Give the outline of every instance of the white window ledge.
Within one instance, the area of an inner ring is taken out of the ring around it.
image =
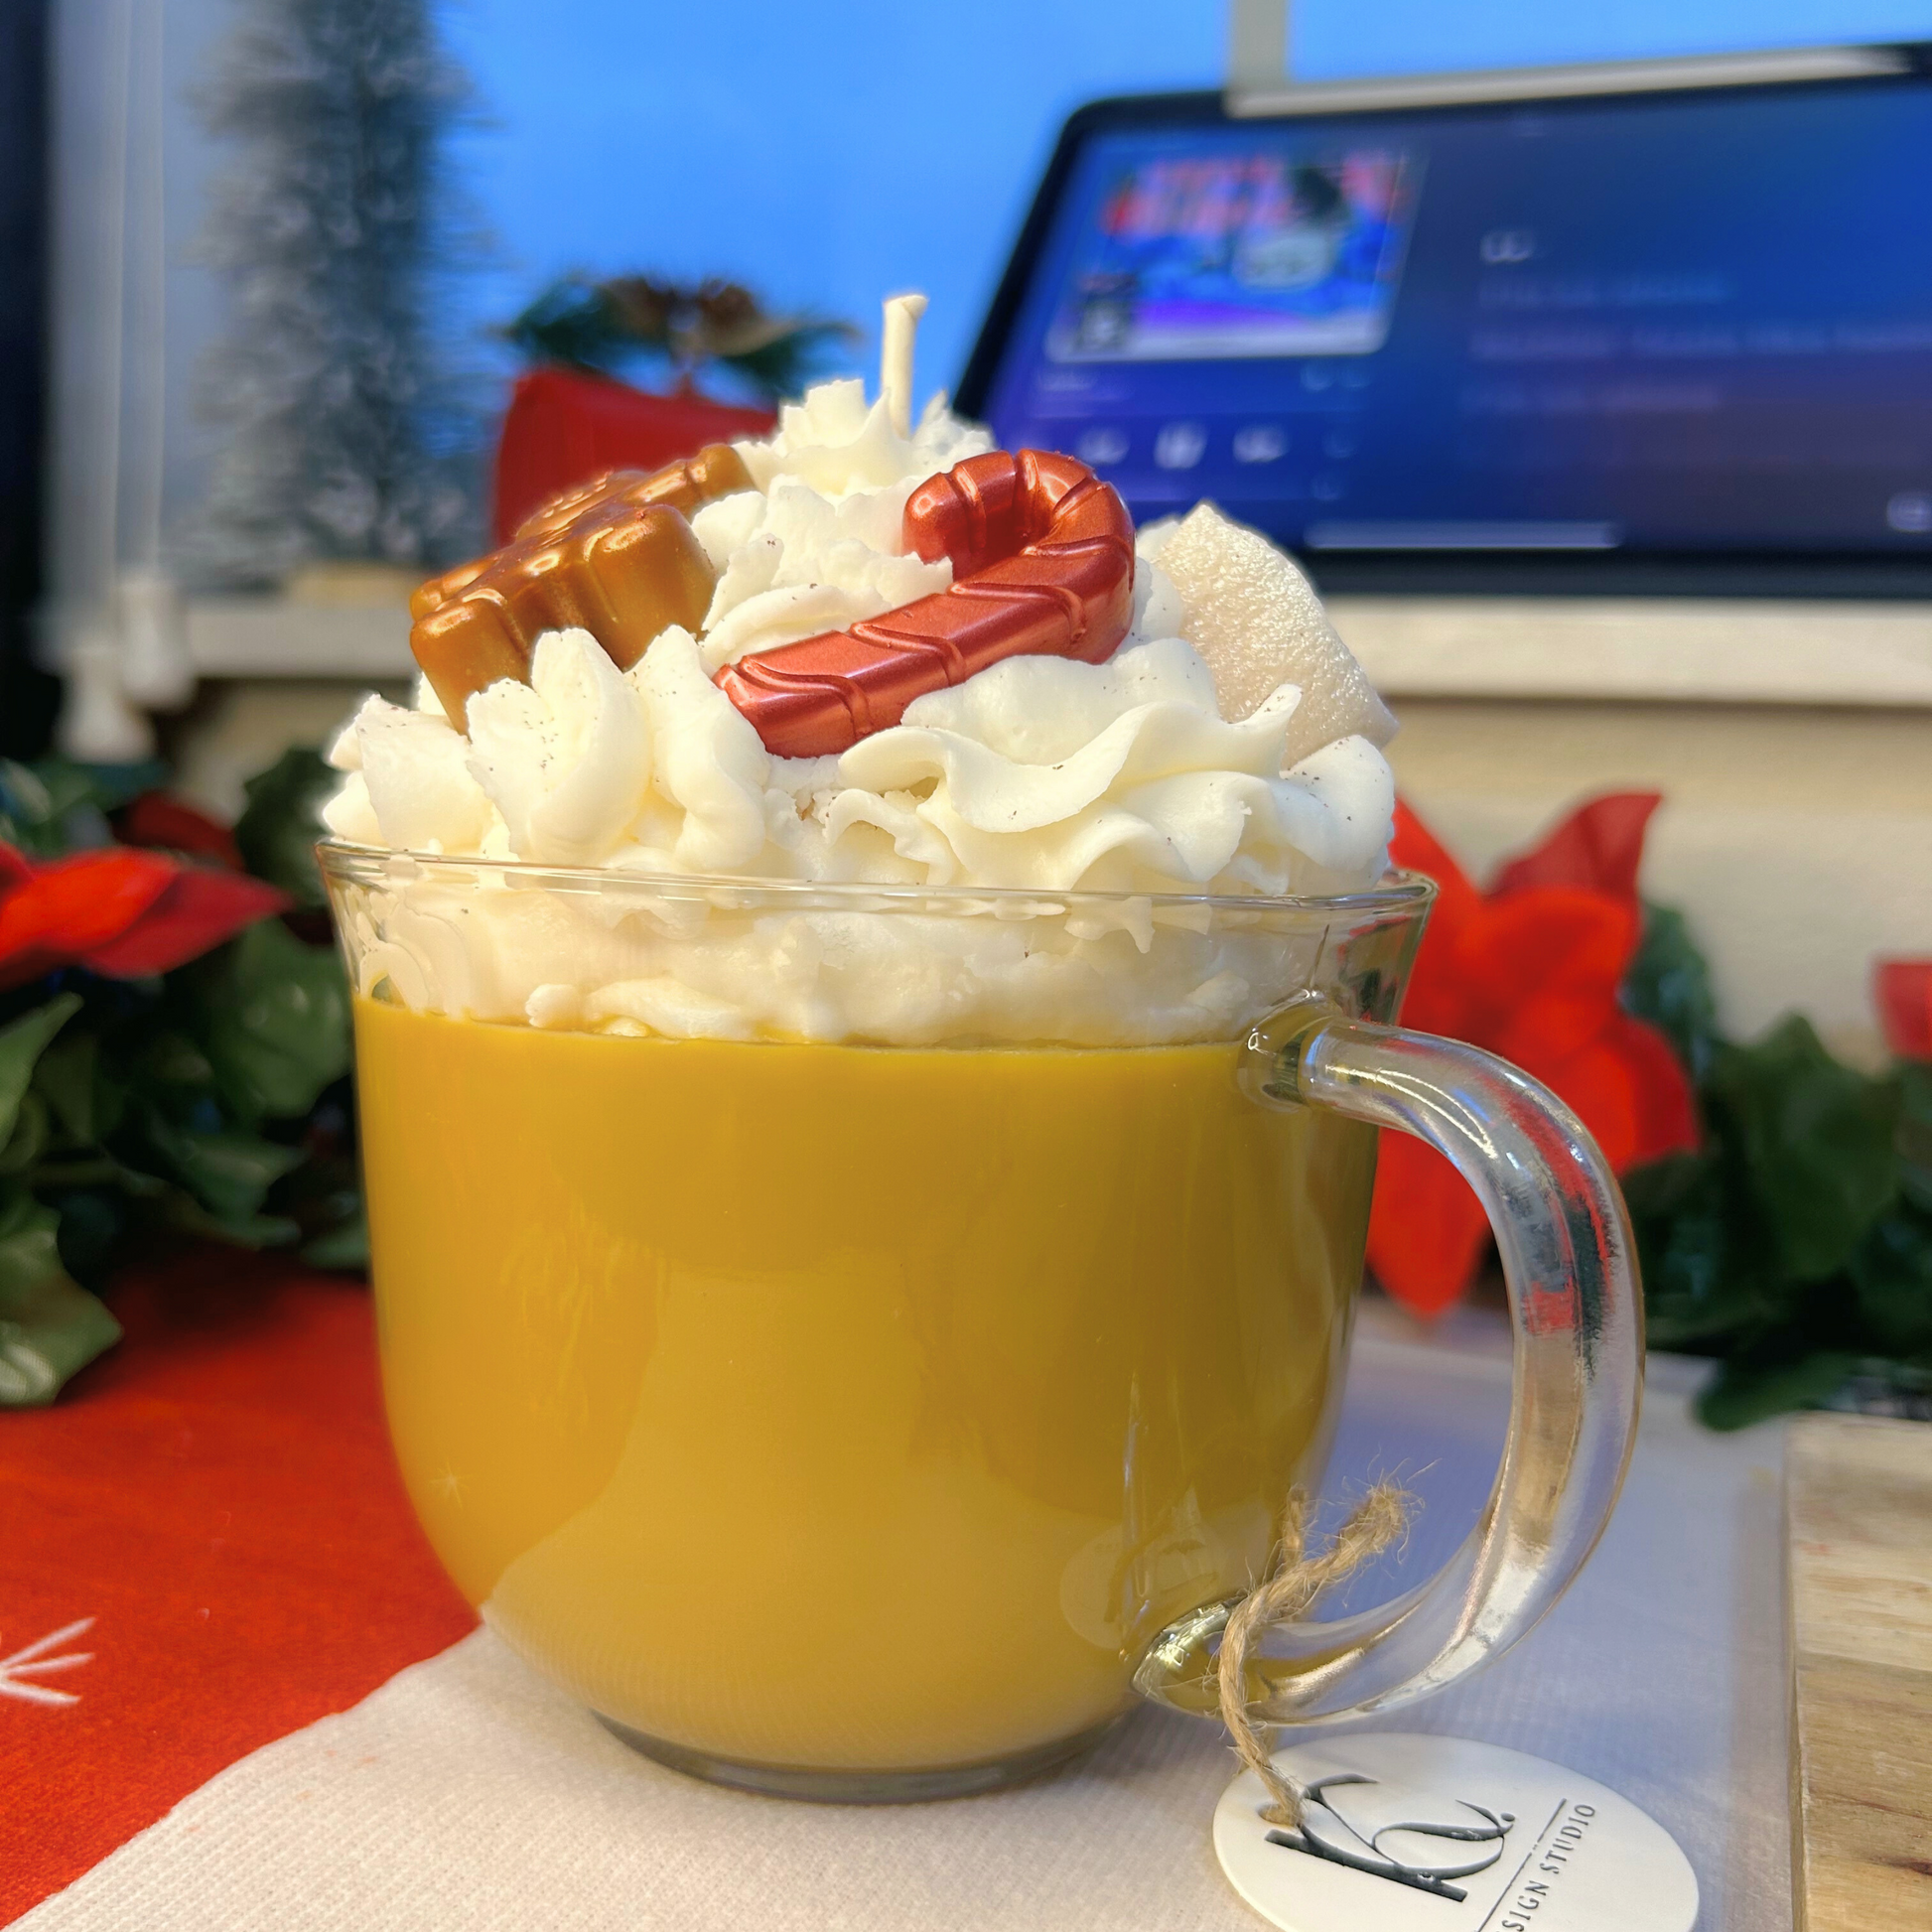
[[[1932,604],[1902,603],[1617,599],[1334,597],[1327,606],[1333,621],[1379,690],[1409,697],[1932,708]]]
[[[1924,604],[1707,600],[1372,597],[1342,596],[1328,604],[1335,623],[1378,687],[1394,696],[1415,697],[1932,708],[1932,607]],[[190,599],[186,631],[194,673],[201,678],[397,679],[411,674],[407,613],[401,606],[322,606],[265,596]]]
[[[324,605],[266,596],[189,598],[186,609],[188,650],[195,675],[200,678],[326,678],[391,680],[408,676],[415,670],[408,644],[410,618],[402,605]]]

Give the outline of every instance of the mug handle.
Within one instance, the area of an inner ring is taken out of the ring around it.
[[[1308,995],[1248,1035],[1240,1074],[1244,1090],[1263,1105],[1290,1110],[1311,1106],[1414,1134],[1443,1154],[1477,1192],[1492,1224],[1507,1285],[1515,1343],[1509,1434],[1489,1501],[1459,1552],[1434,1577],[1388,1604],[1341,1620],[1272,1625],[1250,1657],[1251,1695],[1267,1697],[1266,1723],[1284,1726],[1384,1713],[1436,1692],[1497,1656],[1539,1622],[1581,1569],[1607,1524],[1633,1449],[1644,1370],[1642,1305],[1631,1230],[1618,1185],[1587,1130],[1556,1095],[1505,1061],[1463,1042],[1341,1017],[1324,1000]],[[1136,1671],[1135,1688],[1155,1701],[1201,1713],[1219,1707],[1213,1653],[1238,1596],[1201,1607],[1163,1630]]]

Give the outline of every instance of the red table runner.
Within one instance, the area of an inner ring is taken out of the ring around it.
[[[382,1428],[367,1291],[266,1259],[205,1249],[130,1280],[112,1300],[127,1336],[45,1411],[0,1414],[0,1924],[67,1884],[227,1765],[264,1744],[358,1702],[400,1669],[446,1648],[476,1620],[441,1573],[410,1513]]]

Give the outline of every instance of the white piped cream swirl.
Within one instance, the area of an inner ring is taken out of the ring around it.
[[[1378,747],[1393,725],[1287,558],[1207,508],[1147,534],[1137,577],[1134,629],[1106,664],[1022,656],[913,702],[899,726],[871,735],[835,759],[774,759],[711,677],[738,656],[877,615],[949,586],[952,567],[901,553],[904,500],[921,480],[989,447],[985,434],[934,404],[907,438],[851,382],[823,384],[787,410],[769,441],[739,446],[757,487],[703,506],[692,521],[718,578],[702,630],[666,629],[621,673],[586,631],[542,636],[527,685],[504,681],[471,699],[467,738],[420,691],[415,710],[368,698],[331,750],[345,781],[323,814],[331,832],[353,843],[643,875],[1129,895],[1314,896],[1365,889],[1383,872],[1393,804],[1392,774]],[[1134,1012],[1166,1012],[1152,1037],[1188,1037],[1225,1020],[1245,976],[1209,954],[1190,958],[1158,921],[1123,913],[1109,973],[1170,943],[1182,985],[1100,998],[1091,959],[1068,977],[1015,954],[1006,973],[956,960],[958,933],[930,934],[924,967],[904,956],[901,925],[876,932],[878,982],[845,970],[826,980],[823,920],[811,944],[721,937],[620,960],[565,919],[521,892],[458,920],[427,886],[389,937],[416,930],[415,967],[389,976],[442,1010],[564,1025],[721,1035],[775,1031],[811,1037],[1026,1037],[1077,993],[1114,1038]],[[1055,1036],[1086,1037],[1092,1030],[1063,1012]],[[1219,687],[1267,694],[1224,711]],[[1176,571],[1164,571],[1154,554],[1175,543]],[[830,956],[855,958],[850,930]],[[1220,983],[1203,1005],[1189,989]]]

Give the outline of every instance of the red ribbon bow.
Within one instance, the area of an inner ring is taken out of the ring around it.
[[[1504,1057],[1549,1086],[1579,1114],[1617,1173],[1699,1143],[1691,1083],[1664,1035],[1622,1009],[1618,991],[1643,934],[1636,885],[1647,821],[1661,799],[1657,793],[1621,793],[1598,798],[1576,810],[1535,849],[1504,866],[1487,892],[1480,891],[1408,807],[1398,802],[1392,856],[1397,865],[1433,877],[1440,889],[1402,1014],[1403,1025],[1477,1044]],[[1386,1135],[1382,1140],[1368,1241],[1369,1263],[1387,1291],[1417,1313],[1437,1314],[1464,1293],[1481,1259],[1489,1233],[1483,1208],[1447,1161],[1412,1136]]]

